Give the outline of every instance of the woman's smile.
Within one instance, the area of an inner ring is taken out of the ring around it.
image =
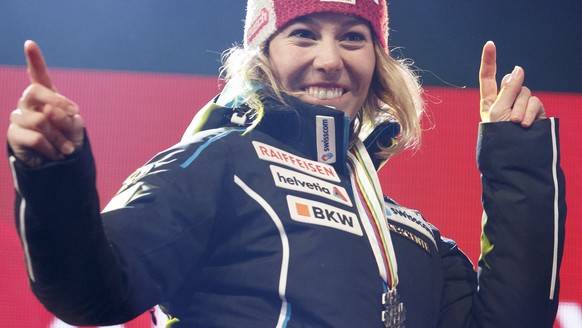
[[[374,50],[374,43],[371,30],[365,21],[354,16],[331,13],[320,13],[300,17],[292,21],[271,39],[269,45],[269,56],[273,71],[278,81],[284,90],[295,95],[301,100],[309,103],[330,106],[342,111],[352,119],[357,115],[366,100],[372,79],[376,62]]]

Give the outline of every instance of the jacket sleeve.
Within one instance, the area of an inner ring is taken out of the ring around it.
[[[83,150],[63,161],[53,162],[39,168],[31,169],[21,163],[13,155],[9,157],[14,178],[16,192],[15,213],[16,225],[23,247],[29,280],[33,293],[46,308],[62,319],[73,324],[78,324],[91,319],[78,313],[84,309],[111,313],[114,297],[124,298],[120,293],[122,281],[118,265],[105,238],[99,216],[99,203],[95,186],[95,168],[88,140]],[[94,299],[104,300],[102,306],[95,306]]]
[[[481,253],[477,277],[469,260],[452,241],[440,237],[438,246],[444,269],[444,289],[441,304],[439,327],[478,327],[482,328],[513,327],[552,327],[557,312],[559,284],[558,274],[563,251],[565,218],[566,214],[564,176],[560,168],[558,122],[555,118],[536,121],[528,130],[510,122],[481,123],[477,151],[477,160],[482,176],[483,229],[481,239]]]
[[[210,201],[222,188],[220,180],[223,174],[221,163],[202,168],[201,160],[189,164],[189,169],[182,166],[196,151],[198,143],[178,145],[158,155],[127,180],[120,192],[101,215],[95,183],[95,169],[88,139],[85,148],[73,157],[35,169],[27,168],[12,156],[10,158],[17,192],[15,212],[16,224],[23,246],[32,291],[44,306],[63,321],[75,325],[112,325],[128,321],[157,304],[165,301],[177,290],[187,275],[191,273],[203,251],[214,218],[220,210],[216,200]],[[214,150],[210,148],[197,155],[198,159],[213,155]],[[193,185],[203,185],[207,188],[187,188]]]
[[[482,123],[480,127],[477,154],[477,163],[482,175],[483,229],[481,239],[481,252],[478,275],[479,287],[472,312],[480,327],[552,327],[558,306],[559,279],[558,275],[563,251],[565,218],[566,214],[564,176],[560,166],[558,119],[551,118],[536,121],[528,130],[512,122]]]

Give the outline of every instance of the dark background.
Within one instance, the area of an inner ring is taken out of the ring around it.
[[[177,73],[204,75],[216,75],[220,64],[220,53],[232,44],[241,42],[245,5],[244,0],[174,0],[170,1],[152,0],[73,0],[43,1],[22,0],[18,1],[3,1],[0,5],[0,65],[23,65],[22,44],[27,39],[34,39],[41,45],[51,66],[58,67]],[[511,71],[514,65],[520,65],[526,69],[526,84],[533,90],[568,92],[582,92],[582,62],[579,58],[582,51],[582,1],[547,1],[528,0],[506,1],[491,0],[481,1],[459,0],[402,0],[389,2],[390,30],[390,46],[397,49],[399,56],[413,59],[420,70],[424,85],[476,87],[481,46],[488,40],[493,40],[498,46],[499,74]]]

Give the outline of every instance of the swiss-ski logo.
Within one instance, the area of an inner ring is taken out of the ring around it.
[[[389,221],[393,221],[404,225],[420,233],[428,238],[432,241],[435,246],[436,244],[432,230],[418,211],[413,210],[396,205],[391,203],[385,202],[386,206],[386,214]]]

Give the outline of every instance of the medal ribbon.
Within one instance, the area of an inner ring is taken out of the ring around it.
[[[370,157],[362,142],[359,140],[348,154],[348,165],[353,174],[351,178],[354,191],[358,196],[356,202],[360,215],[377,262],[380,274],[386,283],[390,291],[398,285],[397,264],[394,250],[385,213],[385,206],[377,173]]]

